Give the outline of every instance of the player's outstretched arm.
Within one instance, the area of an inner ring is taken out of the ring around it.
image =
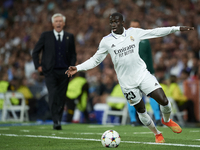
[[[70,66],[69,69],[64,73],[68,75],[68,77],[72,77],[73,75],[77,73],[77,68],[74,66]]]
[[[194,27],[182,26],[180,27],[180,31],[187,31],[194,30]]]

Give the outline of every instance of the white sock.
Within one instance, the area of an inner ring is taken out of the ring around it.
[[[165,106],[160,105],[160,107],[163,117],[164,122],[169,122],[170,120],[170,116],[172,108],[171,109],[171,104],[168,100],[168,104]]]
[[[150,117],[147,113],[146,111],[143,113],[139,113],[137,112],[139,116],[140,121],[146,126],[156,135],[156,134],[160,134],[161,132],[156,128],[154,123]]]

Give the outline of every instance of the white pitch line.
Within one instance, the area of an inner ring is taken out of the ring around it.
[[[74,134],[78,134],[83,135],[83,134],[88,135],[102,135],[104,133],[72,133]],[[153,132],[133,132],[133,134],[153,134]],[[125,132],[124,134],[126,134]]]
[[[72,140],[78,140],[93,141],[102,141],[99,139],[95,139],[79,138],[72,138],[62,137],[50,136],[34,135],[24,135],[8,134],[0,134],[0,136],[5,136],[20,137],[27,137],[46,138],[57,139]],[[191,145],[181,144],[165,143],[159,143],[149,142],[145,142],[129,141],[121,141],[122,143],[126,143],[141,144],[156,145],[165,145],[170,146],[185,147],[200,147],[200,145]]]
[[[72,133],[74,134],[87,135],[102,135],[104,133]]]
[[[28,130],[21,130],[19,131],[26,132],[31,132]]]
[[[189,132],[200,132],[199,130],[192,130]]]
[[[91,125],[87,127],[92,128],[101,128],[110,127],[114,127],[114,125],[93,125],[95,126]]]
[[[133,132],[133,134],[153,134],[153,132]]]

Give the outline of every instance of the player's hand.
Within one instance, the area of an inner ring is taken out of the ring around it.
[[[194,27],[182,26],[180,27],[180,31],[187,31],[194,30]]]
[[[74,66],[70,66],[69,69],[64,73],[68,75],[68,77],[72,77],[72,74],[73,76],[76,72],[77,74],[77,68]]]

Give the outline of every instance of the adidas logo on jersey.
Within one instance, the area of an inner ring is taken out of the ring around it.
[[[114,46],[116,45],[112,44],[111,48],[116,47]]]
[[[159,85],[157,84],[159,83],[155,83],[155,86]]]

